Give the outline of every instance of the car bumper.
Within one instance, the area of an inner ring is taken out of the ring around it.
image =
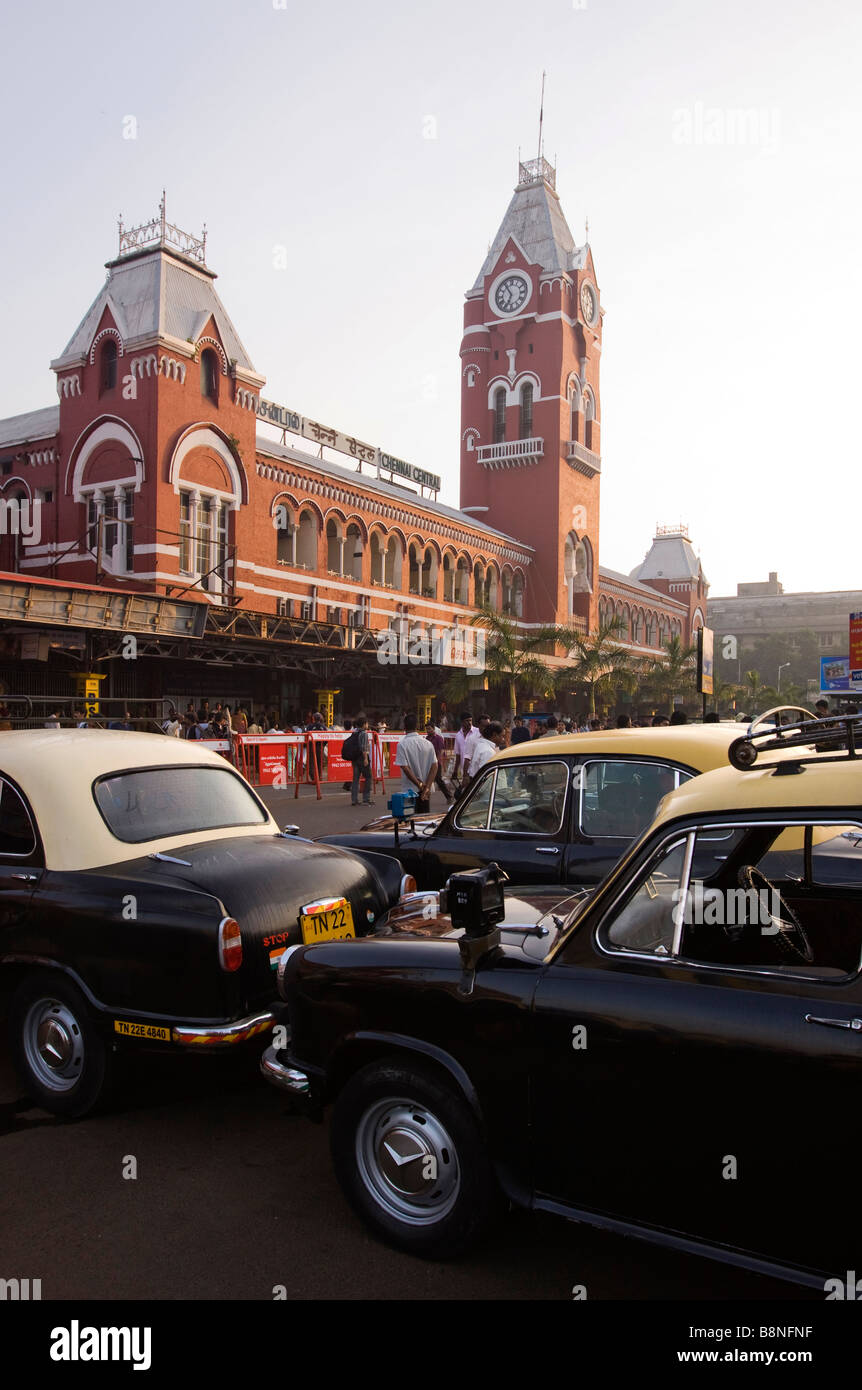
[[[210,1025],[174,1024],[171,1030],[171,1042],[190,1047],[225,1047],[245,1042],[271,1029],[274,1023],[274,1013],[267,1010],[229,1024],[219,1025]]]
[[[282,1060],[284,1056],[283,1050],[269,1047],[262,1056],[260,1066],[263,1076],[274,1086],[289,1093],[293,1096],[308,1100],[311,1095],[311,1078],[307,1072]]]

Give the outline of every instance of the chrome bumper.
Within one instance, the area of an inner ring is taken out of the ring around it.
[[[260,1068],[263,1075],[271,1084],[295,1096],[308,1097],[310,1088],[310,1081],[307,1074],[297,1068],[289,1066],[278,1060],[277,1049],[270,1047],[264,1053],[261,1059]]]
[[[197,1046],[220,1047],[244,1042],[272,1028],[275,1015],[271,1012],[263,1012],[230,1024],[209,1026],[187,1025],[174,1025],[171,1031],[172,1041],[187,1046]]]

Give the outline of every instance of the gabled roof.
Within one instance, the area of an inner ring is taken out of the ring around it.
[[[615,571],[603,565],[599,565],[599,572],[600,586],[602,580],[622,585],[631,590],[637,591],[654,604],[658,604],[662,606],[675,605],[685,610],[685,605],[672,598],[668,598],[664,593],[623,573]]]
[[[577,248],[556,193],[545,179],[540,178],[519,183],[473,287],[471,293],[482,292],[484,277],[491,272],[510,237],[514,237],[531,263],[538,263],[544,271],[560,273],[582,268],[585,248]]]
[[[59,428],[59,406],[55,405],[0,420],[0,446],[34,442],[55,436]]]
[[[687,536],[678,534],[667,536],[656,536],[644,561],[631,572],[631,579],[641,581],[658,579],[673,580],[697,579],[700,572],[700,563]]]
[[[151,250],[128,254],[108,264],[108,278],[61,354],[51,365],[55,368],[88,355],[106,306],[110,311],[127,347],[156,338],[196,342],[210,316],[215,321],[227,358],[235,360],[241,370],[257,374],[234,326],[213,287],[214,273],[163,246]]]

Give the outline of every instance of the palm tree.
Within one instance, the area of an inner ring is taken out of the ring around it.
[[[653,660],[649,669],[649,677],[662,698],[667,698],[669,715],[673,712],[674,700],[675,695],[688,689],[692,694],[695,671],[694,659],[697,651],[696,644],[684,645],[680,636],[675,634],[662,644],[663,656]]]
[[[543,658],[559,639],[557,625],[544,625],[525,634],[520,631],[518,622],[484,606],[471,619],[471,625],[484,628],[486,632],[484,657],[486,678],[489,686],[505,689],[508,696],[509,716],[513,721],[517,713],[518,691],[546,690],[553,686],[553,672]],[[456,701],[467,698],[471,689],[470,679],[465,672],[457,671],[450,678],[447,689],[447,697]]]
[[[593,634],[585,634],[570,628],[558,628],[557,638],[566,648],[572,663],[560,671],[557,678],[558,687],[580,686],[587,690],[589,699],[589,716],[595,717],[597,696],[606,698],[617,688],[633,689],[636,683],[637,660],[618,640],[624,629],[621,618],[614,618],[601,622]]]

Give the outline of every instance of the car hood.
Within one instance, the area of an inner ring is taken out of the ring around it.
[[[559,885],[504,889],[505,915],[500,927],[502,949],[535,960],[543,960],[569,919],[574,909],[590,897],[592,890],[582,888],[562,897]],[[388,936],[392,939],[443,940],[456,941],[462,937],[464,931],[453,928],[451,917],[439,911],[439,894],[435,892],[418,892],[403,898],[375,927],[375,937]]]

